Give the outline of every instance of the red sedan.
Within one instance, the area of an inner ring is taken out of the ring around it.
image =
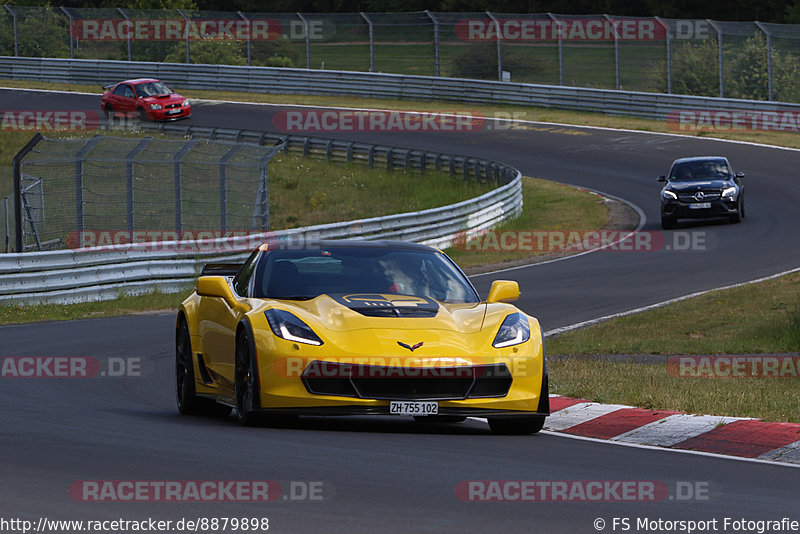
[[[183,119],[191,116],[191,105],[186,98],[174,92],[164,83],[156,79],[143,78],[124,81],[117,84],[104,87],[105,91],[102,97],[102,108],[108,120],[112,119],[118,116],[129,117],[135,117],[143,121],[147,120],[158,121]]]

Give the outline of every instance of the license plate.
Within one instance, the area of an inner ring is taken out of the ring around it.
[[[390,414],[395,415],[406,415],[419,416],[434,415],[438,414],[438,402],[428,401],[424,402],[414,401],[390,401]]]
[[[177,114],[181,112],[181,109],[174,109],[170,110],[167,110],[166,113],[168,115],[172,115]]]
[[[707,209],[711,208],[711,203],[709,202],[705,202],[703,203],[695,203],[689,204],[689,208],[692,209]]]

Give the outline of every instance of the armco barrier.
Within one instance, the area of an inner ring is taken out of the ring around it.
[[[695,110],[800,111],[800,104],[796,104],[637,92],[462,79],[391,74],[280,68],[164,63],[144,63],[104,60],[80,60],[16,57],[0,57],[0,78],[90,84],[99,86],[125,79],[147,76],[158,77],[178,88],[274,93],[329,95],[443,101],[482,104],[497,104],[544,107],[663,119],[676,110]]]
[[[414,212],[258,234],[197,242],[187,251],[187,243],[138,244],[151,250],[130,245],[118,245],[96,249],[0,254],[0,304],[61,303],[114,298],[121,292],[132,294],[148,292],[156,287],[165,292],[185,290],[207,261],[242,261],[258,243],[269,240],[288,240],[293,243],[316,239],[357,238],[372,239],[394,239],[424,243],[439,247],[449,246],[455,236],[463,232],[488,228],[517,215],[522,207],[521,177],[519,171],[500,163],[473,158],[391,147],[307,137],[283,136],[259,132],[211,128],[192,128],[187,126],[145,124],[145,129],[175,134],[267,143],[283,143],[284,150],[328,159],[421,170],[428,168],[440,168],[470,179],[492,180],[505,185],[478,197],[447,206]]]

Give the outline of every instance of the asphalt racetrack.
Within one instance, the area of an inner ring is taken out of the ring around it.
[[[622,532],[626,517],[635,533],[638,520],[718,520],[701,531],[737,531],[723,519],[767,520],[800,519],[796,511],[800,472],[793,467],[665,450],[628,447],[546,433],[530,436],[496,436],[479,420],[453,425],[420,425],[404,418],[307,418],[289,428],[241,428],[231,419],[180,417],[174,404],[174,316],[166,313],[0,327],[0,356],[91,356],[102,363],[140,357],[142,377],[77,379],[0,379],[0,474],[0,519],[142,520],[150,517],[173,521],[203,518],[269,518],[269,532],[536,532],[559,533]],[[525,174],[594,189],[623,199],[640,208],[646,217],[643,229],[660,231],[657,178],[677,156],[723,155],[745,173],[747,216],[742,224],[690,223],[664,233],[664,245],[674,244],[677,233],[703,232],[704,248],[697,250],[662,249],[644,252],[603,252],[472,278],[484,296],[493,278],[515,278],[524,292],[517,305],[539,318],[546,331],[704,290],[768,276],[800,266],[800,187],[796,179],[800,158],[798,151],[684,137],[531,123],[527,129],[501,129],[481,132],[331,133],[318,135],[486,157],[512,164]],[[268,481],[281,490],[274,502],[85,502],[69,488],[84,481]],[[600,499],[577,499],[570,502],[465,502],[463,488],[467,481],[522,481],[639,481],[664,489],[653,502],[627,502],[611,492]],[[197,103],[190,124],[271,131],[275,107],[240,104]],[[1,90],[2,109],[98,110],[99,96]]]

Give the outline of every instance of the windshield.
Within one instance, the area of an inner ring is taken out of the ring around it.
[[[670,173],[670,181],[693,181],[700,180],[729,179],[731,175],[730,169],[725,161],[720,159],[710,160],[693,161],[675,164]]]
[[[443,255],[435,251],[355,247],[334,247],[320,250],[280,250],[268,252],[262,256],[254,285],[254,297],[259,298],[269,298],[303,300],[314,298],[322,294],[335,295],[360,294],[393,294],[432,298],[441,302],[454,303],[473,303],[479,301],[477,294],[459,270]]]
[[[137,94],[141,97],[147,97],[171,94],[172,92],[163,82],[159,81],[147,82],[136,85]]]

